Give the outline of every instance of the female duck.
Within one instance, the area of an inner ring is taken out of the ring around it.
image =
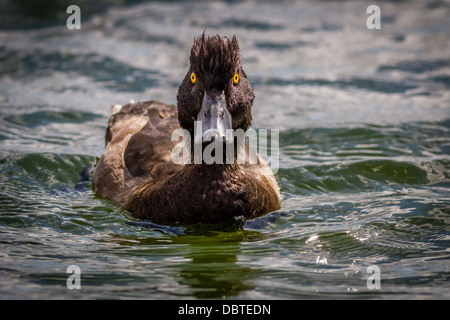
[[[232,39],[203,35],[195,39],[191,52],[189,69],[178,90],[177,107],[156,101],[151,101],[128,104],[111,116],[106,131],[106,148],[95,169],[93,183],[96,193],[121,205],[139,218],[167,224],[176,223],[187,224],[200,222],[209,223],[230,220],[237,217],[248,219],[254,218],[279,208],[280,200],[279,189],[270,167],[257,155],[257,164],[243,163],[236,161],[239,152],[249,153],[248,142],[243,148],[235,143],[232,161],[210,163],[205,160],[194,161],[194,152],[188,156],[189,160],[182,164],[173,161],[173,149],[180,141],[172,141],[172,133],[180,127],[184,130],[188,146],[198,145],[203,150],[213,143],[225,146],[214,150],[227,150],[225,145],[234,142],[235,138],[229,136],[230,129],[247,131],[251,123],[251,110],[254,98],[254,92],[242,68],[238,42],[234,36]],[[202,130],[193,130],[197,125]]]

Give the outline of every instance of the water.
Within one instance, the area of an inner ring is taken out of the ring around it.
[[[381,30],[366,29],[366,3],[359,1],[253,2],[130,2],[122,5],[80,2],[82,30],[66,29],[65,1],[52,1],[45,8],[28,1],[3,2],[0,11],[0,291],[1,299],[67,299],[128,298],[165,299],[220,298],[232,299],[365,298],[411,299],[450,298],[450,41],[449,4],[441,2],[381,2]],[[98,198],[80,177],[80,172],[104,152],[104,132],[112,104],[152,99],[175,103],[177,88],[187,69],[192,40],[207,27],[207,34],[237,35],[241,45],[244,67],[256,91],[253,128],[280,129],[280,168],[277,175],[283,198],[280,210],[246,223],[238,230],[210,230],[201,226],[172,228],[139,221],[109,201]],[[75,264],[81,268],[81,290],[70,290],[66,287],[67,267]],[[379,266],[381,274],[381,289],[368,289],[369,266]]]

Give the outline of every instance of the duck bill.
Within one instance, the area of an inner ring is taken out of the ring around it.
[[[232,117],[228,110],[224,92],[220,93],[209,93],[205,92],[201,109],[197,117],[197,125],[195,129],[195,133],[194,142],[197,144],[202,143],[206,143],[214,141],[221,141],[227,143],[233,143],[232,124]]]

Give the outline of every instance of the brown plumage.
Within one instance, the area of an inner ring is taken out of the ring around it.
[[[279,189],[271,170],[258,155],[258,164],[205,164],[174,164],[171,158],[171,153],[174,147],[180,141],[171,141],[172,132],[181,127],[191,134],[191,146],[194,142],[194,122],[205,104],[205,96],[213,97],[212,101],[219,101],[216,97],[221,96],[226,103],[226,108],[231,115],[233,129],[247,130],[251,122],[251,110],[254,98],[254,93],[241,64],[239,45],[235,37],[231,39],[221,37],[217,35],[208,37],[204,33],[195,39],[191,52],[189,69],[179,88],[177,98],[177,107],[156,101],[151,101],[128,104],[110,117],[105,138],[106,148],[95,169],[93,184],[96,194],[109,199],[126,208],[138,218],[151,220],[151,222],[169,224],[176,223],[187,224],[201,222],[208,223],[231,220],[236,217],[254,218],[279,208],[280,198]],[[197,82],[191,81],[192,72],[197,76]],[[238,83],[232,82],[235,74],[239,75]],[[203,143],[202,149],[208,144]]]

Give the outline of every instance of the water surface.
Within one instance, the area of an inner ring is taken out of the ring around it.
[[[180,299],[210,298],[239,299],[357,298],[413,299],[450,298],[450,42],[449,5],[443,2],[380,2],[382,30],[366,29],[367,5],[364,1],[243,2],[130,2],[123,5],[81,2],[82,30],[68,30],[65,25],[65,1],[55,1],[46,8],[33,7],[28,1],[2,3],[0,32],[0,298],[4,299],[98,299],[103,298]],[[97,197],[79,175],[86,166],[92,165],[104,150],[104,133],[112,104],[153,99],[175,104],[178,85],[186,73],[192,40],[206,28],[208,34],[236,35],[240,42],[244,68],[256,92],[253,114],[253,128],[280,129],[280,167],[277,176],[283,198],[280,210],[251,221],[236,230],[158,226],[138,220],[109,201]],[[66,268],[74,263],[82,270],[81,290],[68,290]],[[368,266],[377,265],[381,272],[381,290],[367,288]]]

